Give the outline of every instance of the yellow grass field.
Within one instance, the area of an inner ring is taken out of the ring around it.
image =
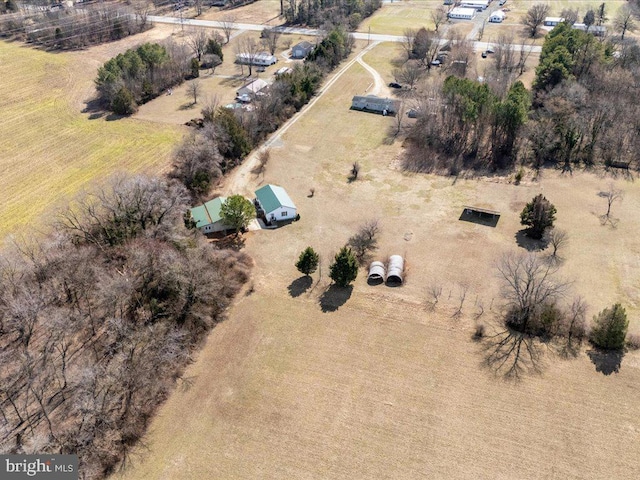
[[[352,95],[363,92],[373,79],[363,66],[355,63],[283,136],[279,147],[273,149],[265,176],[252,177],[242,194],[268,182],[284,186],[298,207],[302,220],[274,231],[259,231],[247,233],[245,250],[256,260],[251,289],[231,309],[228,320],[214,328],[196,361],[185,371],[185,380],[159,411],[141,447],[135,450],[127,469],[113,478],[130,480],[157,479],[404,479],[427,478],[468,479],[635,479],[638,472],[640,352],[626,353],[617,374],[604,375],[596,370],[587,346],[575,358],[563,359],[545,346],[539,373],[527,373],[519,382],[507,381],[483,365],[492,341],[473,342],[474,318],[484,306],[483,320],[490,326],[498,323],[501,301],[493,266],[502,253],[524,251],[517,243],[520,210],[535,194],[544,193],[558,208],[557,224],[572,236],[559,275],[572,281],[571,293],[583,295],[589,304],[588,316],[618,300],[626,305],[633,332],[640,332],[639,232],[640,185],[604,174],[576,172],[570,177],[548,169],[535,181],[529,173],[519,186],[510,177],[454,178],[403,173],[397,168],[401,144],[384,141],[395,119],[349,110]],[[382,229],[376,259],[399,253],[407,260],[406,284],[400,288],[367,285],[363,268],[351,291],[330,290],[327,272],[333,255],[365,219],[379,218]],[[625,200],[615,205],[616,229],[599,225],[604,201],[596,194],[611,182],[625,190]],[[503,214],[495,228],[458,220],[467,203],[498,210]],[[321,255],[321,267],[309,283],[293,267],[300,251],[311,244]],[[386,45],[367,54],[364,59],[387,76],[390,49]],[[434,283],[443,286],[443,297],[434,310],[427,309],[428,287]],[[362,167],[357,182],[347,183],[349,169],[356,159]],[[452,316],[464,286],[468,290],[460,318]]]
[[[403,35],[404,30],[408,28],[417,29],[423,27],[432,30],[434,26],[431,17],[431,12],[442,4],[442,1],[424,0],[410,0],[408,1],[397,1],[393,3],[384,4],[376,13],[362,22],[357,30],[361,32],[369,32],[379,34],[384,34]]]
[[[242,23],[252,23],[268,25],[278,25],[282,23],[283,19],[280,15],[280,0],[260,0],[245,6],[226,10],[214,7],[204,11],[202,15],[197,18],[208,20],[221,20],[225,18],[233,18],[235,22]],[[195,10],[190,11],[195,15]]]
[[[129,119],[108,121],[104,118],[89,119],[89,114],[80,112],[85,102],[93,92],[93,79],[98,65],[110,58],[103,53],[143,41],[144,36],[139,38],[73,53],[47,53],[15,43],[0,42],[0,87],[3,93],[0,97],[0,128],[3,133],[0,143],[0,238],[23,226],[36,227],[51,220],[50,215],[55,205],[64,204],[70,197],[94,180],[100,180],[117,171],[142,172],[158,172],[166,168],[173,147],[187,130],[182,128]]]

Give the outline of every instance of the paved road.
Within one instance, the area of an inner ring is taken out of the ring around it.
[[[155,23],[163,23],[197,27],[214,28],[223,28],[223,22],[208,20],[188,19],[184,18],[159,16],[149,16],[148,21]],[[404,42],[404,36],[380,34],[371,34],[359,32],[352,32],[354,38],[360,40],[367,40],[373,42]],[[292,34],[313,36],[317,36],[320,32],[319,30],[296,27],[274,27],[279,31],[285,34]],[[232,29],[243,31],[262,31],[265,27],[264,25],[240,23],[234,23]],[[474,50],[479,51],[486,50],[487,46],[487,42],[474,42]],[[542,50],[540,46],[526,47],[531,48],[533,53],[538,53]],[[518,44],[514,44],[514,50],[519,51],[522,46]]]

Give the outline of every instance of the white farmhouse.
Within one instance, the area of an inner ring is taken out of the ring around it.
[[[259,217],[261,213],[268,223],[280,222],[294,220],[297,214],[296,206],[288,195],[284,188],[274,185],[269,184],[262,187],[255,192],[256,196],[256,205],[258,208]]]

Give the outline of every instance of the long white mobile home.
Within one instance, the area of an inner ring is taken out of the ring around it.
[[[470,8],[456,7],[451,10],[448,14],[448,18],[453,19],[472,20],[475,16],[478,11],[474,8]]]
[[[461,9],[462,8],[473,8],[477,10],[478,11],[483,11],[487,9],[489,5],[489,0],[463,0],[460,4]]]
[[[271,55],[267,52],[262,52],[257,54],[244,53],[240,53],[236,55],[236,63],[241,64],[259,66],[269,66],[275,64],[277,61],[277,57]]]

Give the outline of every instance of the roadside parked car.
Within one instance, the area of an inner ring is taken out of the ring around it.
[[[397,89],[401,89],[402,87],[402,85],[396,82],[391,82],[390,84],[389,82],[389,87]]]

